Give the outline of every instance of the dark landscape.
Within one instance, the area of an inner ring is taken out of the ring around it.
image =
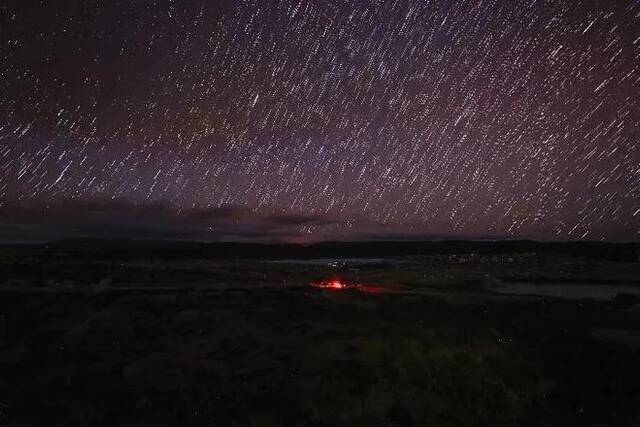
[[[384,425],[517,426],[549,425],[632,426],[640,423],[640,267],[637,244],[498,242],[384,242],[328,243],[305,246],[79,240],[42,244],[2,246],[0,253],[0,419],[3,426],[57,425],[195,425],[282,426]]]
[[[0,0],[0,427],[413,427],[640,427],[640,0]]]

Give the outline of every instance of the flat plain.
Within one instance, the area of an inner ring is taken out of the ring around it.
[[[121,242],[96,251],[76,242],[63,245],[5,246],[0,254],[0,424],[10,426],[49,425],[235,425],[239,426],[428,425],[443,426],[638,425],[640,418],[640,269],[635,246],[602,251],[530,247],[508,248],[472,245],[432,250],[376,250],[339,246],[333,258],[329,250],[299,249],[297,258],[281,248],[236,248],[233,252],[171,251],[171,243],[134,249]]]

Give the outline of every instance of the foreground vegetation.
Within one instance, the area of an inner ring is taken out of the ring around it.
[[[5,425],[477,425],[637,425],[640,414],[640,358],[634,348],[593,341],[592,329],[640,321],[638,312],[587,302],[534,302],[458,305],[438,299],[311,290],[270,291],[212,293],[70,295],[2,295],[2,333],[0,402]]]
[[[382,263],[355,268],[261,263],[257,261],[184,260],[179,262],[46,260],[22,255],[4,258],[0,270],[0,370],[0,425],[7,426],[175,426],[426,426],[640,426],[640,300],[629,294],[602,301],[523,297],[513,298],[479,293],[489,273],[497,282],[515,277],[572,281],[593,277],[632,285],[637,263],[602,263],[575,259],[552,263],[529,256],[519,261],[461,264],[446,257],[413,260],[399,268]],[[328,274],[362,280],[442,289],[440,293],[400,292],[365,292],[354,289],[317,289],[307,284]]]

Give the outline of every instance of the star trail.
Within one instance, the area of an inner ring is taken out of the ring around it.
[[[50,206],[66,201],[117,201],[139,206],[162,204],[179,211],[236,207],[254,215],[295,215],[332,220],[299,223],[298,232],[311,238],[337,233],[348,236],[373,224],[391,229],[396,233],[463,237],[492,236],[539,239],[640,240],[640,4],[635,1],[517,0],[226,1],[164,0],[144,2],[87,0],[74,2],[12,1],[0,8],[0,206]]]

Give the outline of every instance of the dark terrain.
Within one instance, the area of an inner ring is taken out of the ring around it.
[[[410,242],[328,243],[310,246],[278,245],[204,244],[183,242],[111,242],[86,240],[36,245],[16,245],[0,247],[0,425],[7,426],[136,426],[191,425],[232,426],[426,426],[640,426],[640,268],[637,245],[512,242]],[[346,285],[338,289],[311,285],[330,281]]]

